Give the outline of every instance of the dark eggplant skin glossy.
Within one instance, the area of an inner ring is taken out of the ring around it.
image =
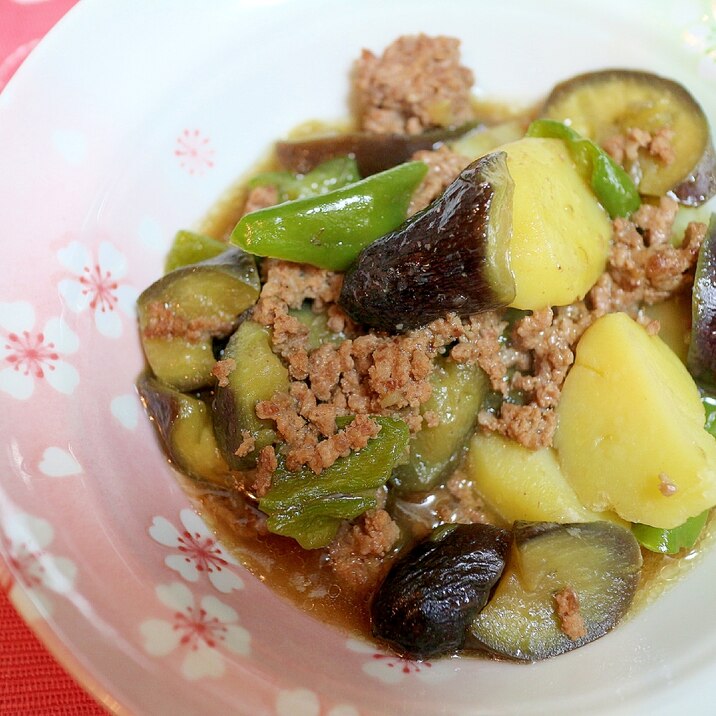
[[[399,652],[411,658],[424,659],[455,652],[461,648],[466,636],[466,629],[474,616],[487,602],[492,588],[501,576],[511,544],[511,532],[494,526],[476,523],[438,528],[432,536],[421,542],[393,566],[374,597],[371,610],[374,637],[387,641]]]
[[[478,123],[472,122],[453,128],[431,130],[417,135],[381,134],[358,132],[304,140],[276,142],[276,156],[283,167],[290,171],[305,174],[327,160],[344,156],[355,157],[361,177],[366,177],[410,160],[414,153],[421,150],[435,149],[446,142],[457,139],[476,127]]]
[[[515,297],[515,286],[509,267],[509,240],[511,233],[512,180],[507,169],[506,156],[503,152],[496,152],[479,159],[468,166],[437,200],[395,230],[366,247],[345,275],[339,303],[352,318],[363,325],[390,332],[410,329],[442,317],[452,311],[464,316],[508,305]]]
[[[700,250],[694,282],[692,302],[692,331],[687,360],[689,371],[701,386],[712,392],[716,389],[716,214],[713,214]]]

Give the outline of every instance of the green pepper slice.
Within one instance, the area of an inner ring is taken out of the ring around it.
[[[231,241],[250,253],[261,256],[311,264],[320,268],[338,271],[346,270],[364,247],[395,228],[404,221],[412,194],[427,172],[427,166],[421,162],[409,162],[345,187],[318,196],[300,199],[246,214],[237,224],[231,236]]]
[[[641,203],[638,191],[630,177],[608,154],[591,141],[583,137],[573,129],[556,120],[540,119],[532,122],[527,130],[526,137],[556,138],[564,140],[573,159],[590,183],[596,196],[612,218],[627,216],[638,209]]]
[[[259,186],[274,186],[278,192],[278,199],[280,203],[321,195],[359,181],[361,179],[355,159],[348,157],[340,157],[323,162],[306,174],[296,174],[286,171],[274,171],[261,173],[252,178],[247,185],[249,189]]]
[[[325,546],[334,538],[342,519],[352,519],[376,506],[376,490],[385,484],[395,466],[407,449],[409,437],[408,427],[403,421],[384,417],[372,417],[381,427],[381,431],[362,449],[340,458],[317,476],[308,468],[295,472],[289,472],[279,467],[270,490],[259,502],[260,509],[269,516],[267,523],[268,531],[296,539],[304,549],[313,549]]]

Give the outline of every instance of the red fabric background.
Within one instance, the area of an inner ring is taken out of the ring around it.
[[[0,716],[100,716],[106,713],[63,669],[26,625],[9,602],[6,592],[0,588]],[[0,0],[0,91],[33,47],[78,0]]]

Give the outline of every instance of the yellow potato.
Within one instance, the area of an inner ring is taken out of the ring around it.
[[[507,154],[508,170],[514,182],[513,211],[513,232],[510,244],[510,262],[516,285],[516,296],[511,306],[521,309],[536,310],[549,306],[566,305],[584,297],[604,269],[609,251],[612,229],[609,217],[572,160],[563,141],[558,139],[524,138],[499,148]]]
[[[614,517],[594,512],[584,507],[563,475],[558,463],[556,451],[550,447],[533,451],[497,434],[480,432],[475,435],[470,444],[467,465],[467,470],[476,490],[489,506],[508,523],[519,520],[567,523],[595,521]]]
[[[625,520],[666,528],[675,527],[716,504],[716,440],[704,430],[704,411],[697,388],[683,364],[658,336],[652,336],[624,313],[603,316],[589,328],[578,344],[575,363],[565,382],[558,410],[558,425],[555,442],[563,472],[583,504],[593,510],[612,509]]]

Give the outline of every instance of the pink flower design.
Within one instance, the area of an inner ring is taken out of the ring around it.
[[[108,242],[101,242],[94,252],[75,240],[57,253],[58,261],[72,274],[74,278],[61,280],[58,285],[58,290],[68,308],[77,314],[87,309],[93,313],[96,327],[102,335],[112,338],[118,338],[122,333],[122,322],[117,309],[129,317],[134,317],[134,307],[138,292],[122,280],[127,270],[127,263],[124,255]]]
[[[404,658],[394,654],[377,652],[374,646],[354,639],[349,639],[346,644],[349,650],[366,656],[367,660],[362,665],[363,672],[370,676],[379,680],[386,684],[397,684],[407,678],[415,678],[431,682],[437,682],[449,677],[455,671],[450,669],[449,662],[435,665],[428,661],[416,661]]]
[[[187,581],[197,582],[202,575],[206,576],[214,588],[223,593],[228,593],[236,589],[242,589],[244,585],[242,579],[232,570],[232,566],[238,566],[238,562],[220,545],[198,515],[192,509],[182,509],[179,516],[183,527],[178,529],[164,517],[155,516],[149,530],[150,537],[159,543],[176,551],[165,558],[165,564],[177,572]]]
[[[41,327],[36,328],[35,310],[31,304],[22,301],[11,303],[0,303],[0,389],[17,399],[26,400],[33,395],[36,380],[44,380],[53,388],[64,394],[72,394],[79,381],[79,372],[62,358],[75,352],[79,349],[79,339],[61,318],[51,318]]]
[[[99,310],[102,312],[114,310],[118,300],[115,293],[118,288],[119,284],[112,276],[112,270],[103,270],[99,263],[95,263],[91,266],[83,266],[83,273],[79,278],[79,283],[83,285],[82,294],[89,297],[89,307],[93,310]]]
[[[173,629],[181,634],[179,643],[196,651],[202,641],[210,647],[215,648],[218,641],[222,641],[226,638],[227,628],[217,617],[209,615],[205,609],[189,606],[186,612],[175,612]]]
[[[13,366],[14,370],[20,371],[26,376],[32,375],[39,379],[45,377],[45,370],[55,370],[54,362],[59,361],[59,355],[55,349],[55,344],[51,341],[47,341],[42,332],[34,334],[26,330],[20,334],[12,333],[7,334],[7,342],[4,347],[7,352],[4,359]]]
[[[207,169],[211,169],[214,165],[212,158],[214,154],[214,150],[210,147],[210,138],[202,136],[198,129],[191,130],[185,129],[176,141],[176,146],[174,153],[179,160],[180,167],[184,169],[191,175],[202,175]]]
[[[422,670],[432,668],[432,663],[428,661],[418,661],[410,660],[400,656],[381,653],[373,653],[372,658],[375,660],[382,661],[385,666],[390,669],[396,669],[400,671],[404,674],[418,673]]]
[[[52,613],[53,603],[50,597],[50,592],[65,594],[72,589],[76,577],[77,569],[73,561],[67,558],[54,555],[47,549],[54,539],[54,530],[50,523],[43,519],[24,513],[14,513],[7,518],[3,526],[4,535],[0,535],[0,553],[8,566],[10,573],[16,577],[16,584],[21,585],[31,601],[39,605],[48,613]],[[8,580],[8,589],[15,586]]]
[[[181,671],[187,679],[194,680],[205,677],[219,678],[225,671],[223,651],[246,656],[250,654],[250,633],[238,623],[238,615],[235,610],[212,596],[204,596],[197,602],[194,595],[185,584],[176,582],[168,585],[161,585],[156,588],[157,598],[172,611],[170,619],[148,619],[139,626],[144,639],[144,648],[151,656],[164,657],[177,650],[182,654]]]

